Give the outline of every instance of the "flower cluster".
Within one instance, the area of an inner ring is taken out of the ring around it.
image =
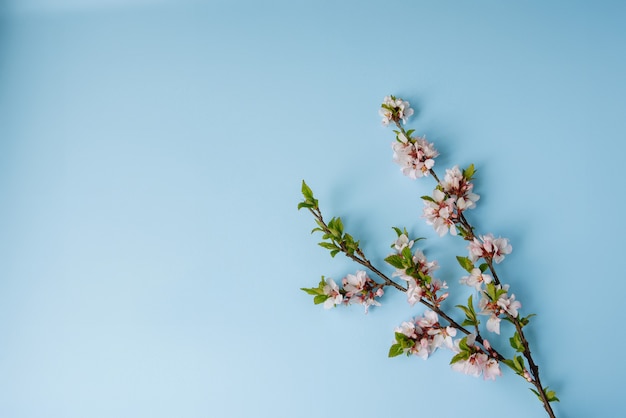
[[[487,260],[492,260],[499,264],[504,258],[504,256],[511,253],[512,247],[509,243],[508,239],[504,238],[496,238],[491,234],[489,234],[480,236],[480,240],[475,237],[468,247],[469,252],[469,256],[472,261],[476,261],[480,258],[484,258]]]
[[[406,234],[397,228],[398,238],[391,247],[396,249],[396,253],[391,255],[386,258],[387,262],[396,268],[391,277],[398,277],[407,282],[407,301],[412,307],[424,297],[438,306],[444,300],[448,297],[448,293],[438,294],[440,290],[448,288],[447,284],[438,279],[431,278],[433,273],[439,268],[437,261],[428,261],[425,255],[420,249],[416,249],[412,254],[410,250],[414,244],[414,240],[410,240]]]
[[[401,354],[414,355],[425,359],[440,347],[444,346],[449,349],[454,350],[454,344],[452,337],[456,336],[457,330],[452,327],[441,327],[437,313],[431,310],[426,310],[423,316],[415,317],[411,322],[403,322],[400,327],[395,328],[395,336],[396,340],[395,344],[391,347],[389,355],[393,357]]]
[[[426,223],[433,226],[438,235],[443,236],[449,232],[452,235],[457,235],[457,226],[462,219],[462,215],[465,210],[475,208],[476,202],[480,199],[479,195],[473,193],[473,184],[470,182],[474,174],[474,168],[471,164],[467,169],[462,171],[456,166],[451,169],[447,169],[444,179],[438,183],[431,196],[422,196],[425,206],[423,210],[423,216],[426,220]]]
[[[365,312],[367,313],[371,305],[380,306],[380,303],[374,299],[379,298],[383,296],[384,292],[382,286],[371,279],[364,270],[358,270],[355,275],[349,274],[342,280],[342,284],[345,291],[344,300],[344,304],[359,304],[365,306]]]
[[[379,298],[383,296],[384,292],[382,285],[377,283],[368,276],[365,271],[359,270],[354,275],[350,274],[343,278],[341,283],[341,287],[331,278],[322,278],[317,288],[301,288],[306,292],[311,295],[315,296],[314,301],[317,305],[322,303],[327,310],[341,304],[346,305],[357,304],[364,305],[366,314],[371,305],[380,306],[380,303],[374,298]]]
[[[459,372],[476,377],[483,375],[484,380],[494,380],[502,374],[499,363],[495,358],[491,357],[481,349],[475,345],[475,335],[472,334],[467,337],[460,340],[455,341],[456,348],[459,353],[453,358],[452,369]],[[483,344],[486,348],[487,352],[491,354],[491,348],[487,340],[483,340]]]
[[[410,106],[408,102],[391,95],[385,97],[378,113],[383,117],[382,122],[384,126],[388,126],[392,122],[398,123],[401,120],[404,124],[410,116],[413,115],[414,111]]]
[[[470,181],[474,172],[473,165],[463,174],[457,165],[451,169],[446,169],[446,173],[444,179],[441,183],[441,187],[446,194],[453,199],[458,211],[462,212],[467,209],[473,209],[480,196],[472,192],[473,188],[473,185]]]
[[[393,156],[393,160],[400,166],[402,173],[412,179],[416,179],[428,175],[435,163],[434,159],[439,155],[433,144],[428,142],[424,137],[413,137],[398,133],[396,141],[392,143]]]
[[[458,220],[458,213],[455,209],[455,199],[447,196],[444,192],[439,189],[435,189],[431,197],[424,196],[423,198],[425,206],[423,210],[423,216],[426,220],[426,224],[433,226],[436,232],[439,236],[443,236],[449,232],[452,235],[457,235],[457,231],[456,224]]]
[[[508,285],[500,285],[488,284],[485,290],[481,292],[482,299],[479,302],[479,307],[481,310],[481,314],[490,316],[485,327],[490,331],[500,335],[500,329],[501,315],[505,314],[513,318],[518,318],[518,311],[521,307],[521,303],[515,299],[515,294],[508,295]]]

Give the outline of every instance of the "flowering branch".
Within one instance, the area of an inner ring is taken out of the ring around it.
[[[521,307],[520,302],[514,302],[514,294],[509,301],[515,306],[514,314],[500,304],[500,296],[508,291],[508,285],[502,288],[493,263],[502,262],[505,254],[509,254],[512,249],[507,240],[500,238],[494,239],[492,235],[481,236],[479,240],[474,233],[474,227],[466,220],[464,210],[474,208],[479,196],[471,193],[473,186],[470,182],[473,178],[475,171],[473,164],[459,176],[458,167],[446,171],[446,176],[443,183],[433,169],[434,163],[428,164],[428,173],[438,182],[434,193],[439,199],[423,196],[426,206],[424,216],[430,218],[430,222],[441,235],[445,235],[447,227],[454,236],[453,227],[458,228],[463,238],[470,242],[469,248],[472,261],[483,258],[485,262],[480,270],[484,272],[486,267],[491,272],[495,285],[491,288],[500,287],[499,294],[488,294],[491,302],[484,302],[484,306],[493,305],[490,311],[499,313],[491,316],[490,321],[497,321],[498,325],[491,325],[499,330],[499,314],[506,314],[505,318],[515,326],[516,332],[510,344],[524,355],[529,364],[530,372],[524,367],[523,361],[507,360],[503,362],[508,365],[518,374],[534,385],[536,389],[531,389],[538,397],[543,404],[549,416],[554,418],[554,413],[550,405],[551,401],[558,401],[555,392],[542,387],[538,367],[532,357],[529,345],[522,328],[527,325],[530,316],[523,318],[518,315],[516,308]],[[393,111],[391,117],[399,131],[395,131],[400,143],[407,143],[402,139],[411,138],[412,132],[406,131],[399,121],[403,118],[393,117]],[[447,218],[440,213],[441,201],[446,201],[446,209],[452,207],[451,216]],[[472,266],[459,259],[460,263],[471,273],[477,275]],[[427,142],[422,137],[420,142],[415,140],[415,144],[423,144]],[[429,151],[431,155],[436,153],[431,145]],[[420,163],[412,162],[415,167]],[[443,196],[436,191],[443,191]]]
[[[451,318],[440,306],[442,301],[446,299],[449,294],[436,295],[440,289],[447,288],[446,284],[433,279],[428,275],[438,267],[436,262],[428,262],[419,249],[413,256],[410,250],[416,240],[409,241],[408,233],[394,227],[399,237],[392,246],[396,248],[399,254],[391,255],[385,259],[389,264],[398,268],[407,267],[403,272],[397,270],[395,275],[411,274],[420,279],[422,283],[431,282],[431,286],[422,285],[418,287],[416,281],[410,277],[404,277],[409,283],[407,288],[395,282],[373,265],[366,257],[359,244],[350,234],[344,232],[342,218],[332,218],[327,224],[324,220],[318,202],[309,186],[303,180],[302,187],[303,201],[299,203],[298,209],[307,208],[314,217],[318,226],[311,231],[323,233],[322,240],[318,245],[329,250],[332,257],[340,253],[370,270],[383,280],[382,284],[376,283],[366,275],[364,271],[359,271],[354,275],[348,275],[342,281],[344,288],[343,290],[331,279],[322,278],[317,288],[303,288],[301,289],[314,296],[316,304],[323,303],[327,309],[340,304],[352,304],[356,303],[365,305],[367,313],[371,305],[381,306],[374,298],[384,295],[383,288],[389,286],[407,294],[411,305],[419,302],[447,321],[452,329],[446,331],[455,334],[457,329],[470,337],[471,346],[476,342],[484,346],[484,353],[499,360],[504,360],[503,356],[490,346],[488,341],[483,339],[478,333],[474,334]],[[478,325],[470,296],[469,302],[474,319],[471,324]],[[359,297],[354,297],[356,289]],[[349,290],[345,290],[347,286],[351,286]],[[391,357],[403,353],[399,352]]]
[[[504,363],[535,387],[530,389],[536,394],[550,417],[555,418],[550,402],[559,401],[554,391],[542,386],[539,375],[539,369],[531,354],[530,346],[523,329],[533,315],[519,316],[521,304],[497,275],[494,263],[498,264],[513,250],[508,240],[491,234],[477,235],[475,229],[465,216],[465,211],[475,208],[480,196],[474,193],[472,181],[476,172],[473,165],[461,170],[456,166],[447,170],[442,180],[434,170],[435,159],[439,154],[433,144],[407,130],[402,126],[413,113],[408,102],[388,95],[379,110],[385,126],[392,124],[397,127],[395,140],[392,145],[394,159],[401,167],[402,173],[413,179],[432,176],[437,183],[432,195],[422,197],[424,204],[423,216],[439,235],[458,235],[468,242],[468,256],[456,256],[458,263],[469,275],[461,278],[459,283],[475,288],[480,298],[477,313],[472,295],[468,297],[467,305],[456,305],[466,316],[460,324],[441,306],[449,296],[447,282],[432,277],[439,264],[435,261],[429,261],[421,250],[413,247],[420,239],[410,239],[407,230],[394,227],[397,237],[391,246],[395,251],[384,259],[395,271],[390,277],[397,277],[406,282],[406,286],[399,284],[372,264],[353,237],[345,232],[341,218],[333,218],[326,223],[311,189],[302,181],[303,201],[299,203],[298,209],[307,208],[318,225],[312,232],[320,232],[323,238],[319,245],[329,250],[332,257],[341,253],[375,274],[383,283],[376,282],[362,270],[341,279],[341,286],[332,279],[323,277],[316,288],[301,288],[314,297],[314,303],[323,304],[327,310],[338,305],[362,304],[367,314],[370,306],[379,306],[386,286],[406,293],[408,303],[412,306],[418,303],[428,307],[423,314],[403,323],[395,329],[395,340],[389,351],[389,357],[415,355],[426,359],[439,348],[449,348],[454,354],[450,362],[454,370],[467,374],[493,380],[502,375],[499,364]],[[509,343],[516,353],[509,359],[492,347],[489,341],[481,335],[479,315],[487,315],[486,330],[499,336],[501,319],[513,324],[515,331]],[[461,338],[454,340],[458,330],[465,335]],[[440,316],[449,324],[444,327],[440,322]]]

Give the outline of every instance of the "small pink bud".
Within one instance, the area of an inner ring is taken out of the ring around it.
[[[483,347],[484,345],[485,349],[490,350],[491,348],[489,341],[487,339],[483,339]]]

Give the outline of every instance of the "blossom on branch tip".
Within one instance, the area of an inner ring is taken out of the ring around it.
[[[408,118],[413,115],[414,111],[410,106],[409,102],[391,95],[384,98],[379,113],[382,118],[382,124],[387,127],[392,122],[398,122],[401,120],[405,125]]]
[[[409,239],[406,234],[401,234],[397,239],[394,244],[394,247],[398,253],[401,253],[404,248],[408,247],[409,249],[412,248],[413,244],[414,244],[414,240],[409,240]]]
[[[332,278],[328,278],[323,288],[323,294],[329,296],[324,302],[324,309],[330,309],[342,303],[343,299],[343,295],[341,294],[338,286]]]

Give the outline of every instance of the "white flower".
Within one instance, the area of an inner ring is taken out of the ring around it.
[[[430,328],[434,326],[434,325],[438,323],[438,317],[437,313],[429,309],[427,309],[424,313],[422,318],[419,318],[416,323],[422,328]]]
[[[454,166],[452,169],[447,169],[444,179],[441,183],[444,192],[448,193],[448,195],[455,198],[455,203],[459,211],[463,211],[467,209],[472,209],[476,206],[475,202],[479,200],[480,196],[472,192],[473,186],[463,175],[458,166]]]
[[[404,135],[398,135],[399,141],[392,142],[392,148],[394,152],[393,159],[401,168],[402,173],[412,179],[416,179],[428,175],[430,170],[435,164],[434,158],[439,155],[432,143],[427,142],[425,138],[421,137],[407,139]]]
[[[452,369],[459,372],[476,377],[480,376],[483,371],[484,367],[488,360],[488,356],[483,353],[474,353],[466,360],[458,361],[452,364]]]
[[[515,300],[515,295],[511,293],[511,296],[507,298],[505,293],[498,298],[497,305],[503,310],[510,314],[514,318],[518,316],[518,310],[522,306],[520,302]]]
[[[413,306],[418,302],[419,302],[421,298],[423,293],[423,289],[419,286],[414,278],[408,276],[408,288],[406,293],[407,295],[407,300],[410,305]]]
[[[348,274],[343,280],[343,285],[344,289],[347,293],[347,295],[352,295],[356,293],[361,292],[364,288],[368,278],[365,271],[361,270],[356,272],[356,275]]]
[[[449,349],[454,350],[454,343],[452,337],[456,336],[456,329],[449,326],[445,328],[441,328],[434,330],[430,330],[429,333],[433,336],[431,346],[433,351],[437,348],[439,348],[444,345]]]
[[[512,246],[509,244],[508,239],[499,237],[500,238],[494,238],[493,234],[488,234],[479,237],[482,243],[476,238],[468,245],[469,257],[473,262],[484,257],[493,259],[497,263],[501,262],[506,254],[510,254],[512,250]]]
[[[423,216],[426,220],[427,224],[432,225],[438,235],[443,236],[449,231],[451,235],[456,235],[457,231],[453,217],[454,213],[454,199],[446,197],[445,193],[438,189],[434,189],[432,196],[432,200],[424,200],[425,206],[423,212]]]
[[[404,248],[409,247],[407,248],[412,248],[413,244],[414,244],[414,240],[409,240],[406,234],[401,234],[395,242],[394,245],[395,248],[398,253],[401,253]]]
[[[379,113],[382,118],[382,124],[387,127],[391,122],[395,122],[401,120],[405,125],[408,118],[413,115],[414,111],[410,106],[409,102],[393,96],[386,96],[384,99]]]
[[[327,309],[333,308],[333,307],[342,303],[343,297],[339,292],[339,288],[332,278],[328,278],[324,287],[323,288],[323,293],[329,297],[324,301],[324,308]]]
[[[474,286],[477,290],[481,290],[482,283],[491,283],[494,279],[489,275],[483,274],[479,268],[473,268],[469,276],[462,277],[459,282],[468,286]]]
[[[408,322],[406,321],[401,324],[401,326],[396,328],[395,332],[404,334],[406,336],[410,338],[417,339],[416,327],[414,322]]]
[[[483,365],[483,378],[486,380],[495,380],[497,377],[502,375],[499,365],[498,360],[491,358]]]
[[[493,332],[499,335],[500,333],[500,324],[501,320],[498,316],[494,315],[491,315],[486,324],[487,330],[491,332]]]

